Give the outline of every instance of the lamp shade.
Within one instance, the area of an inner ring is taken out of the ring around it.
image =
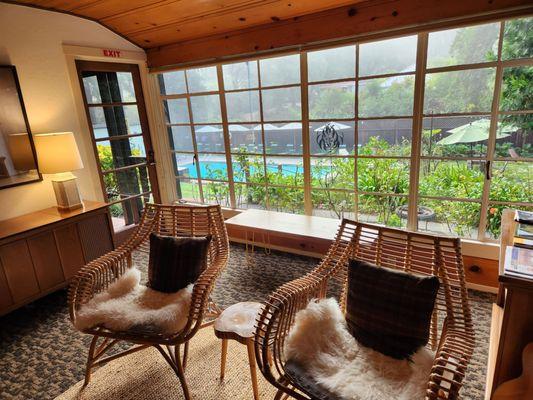
[[[83,168],[83,164],[79,152],[74,136],[72,132],[64,132],[60,133],[36,134],[34,137],[40,171],[45,174],[51,174],[67,172]]]
[[[19,171],[28,171],[36,168],[34,157],[28,133],[16,133],[8,135],[8,145],[11,158],[14,168]]]

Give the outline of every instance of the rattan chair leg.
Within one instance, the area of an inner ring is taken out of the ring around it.
[[[91,369],[93,364],[94,358],[94,354],[97,342],[99,337],[96,335],[94,335],[91,341],[89,348],[87,362],[86,367],[85,378],[83,386],[87,386],[90,381],[91,375]]]
[[[221,380],[223,380],[225,375],[225,368],[227,356],[228,339],[222,339],[221,364],[220,377]]]
[[[285,394],[285,392],[280,389],[279,389],[276,394],[274,398],[274,400],[281,400]]]
[[[180,380],[184,394],[184,396],[186,400],[190,400],[190,396],[187,384],[185,379],[184,370],[181,359],[180,352],[180,346],[176,344],[175,349],[175,353],[176,363],[178,370],[178,377]]]
[[[168,354],[161,345],[156,344],[152,346],[157,349],[173,370],[179,379],[183,390],[185,399],[190,400],[190,397],[187,385],[185,379],[183,368],[181,361],[180,352],[180,345],[174,346],[174,351],[172,354],[172,349],[169,347],[167,348]]]
[[[185,371],[187,363],[188,354],[189,346],[189,341],[186,341],[184,345],[183,362],[183,370]]]

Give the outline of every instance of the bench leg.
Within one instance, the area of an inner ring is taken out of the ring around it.
[[[255,356],[254,343],[252,339],[248,339],[247,344],[248,355],[252,384],[253,390],[254,400],[259,400],[258,384],[257,380],[256,369],[256,363]]]
[[[220,379],[223,380],[224,378],[225,372],[225,368],[227,355],[228,339],[222,339],[222,347],[221,358],[221,362]]]

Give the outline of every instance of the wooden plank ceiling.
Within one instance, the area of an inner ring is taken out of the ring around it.
[[[178,64],[191,64],[305,44],[407,27],[419,26],[429,23],[471,16],[479,21],[494,19],[498,16],[524,15],[533,12],[532,0],[299,0],[3,0],[7,2],[65,12],[97,21],[146,50],[150,68]]]
[[[146,49],[203,37],[242,29],[273,22],[281,21],[308,14],[359,2],[364,0],[69,0],[22,0],[14,2],[43,8],[67,12],[95,20],[124,36],[141,47]]]

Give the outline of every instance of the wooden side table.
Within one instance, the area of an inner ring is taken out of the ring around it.
[[[228,340],[235,340],[242,344],[246,345],[247,349],[251,376],[254,400],[259,400],[258,384],[257,379],[255,354],[253,338],[255,331],[255,324],[257,316],[263,305],[255,302],[241,302],[233,305],[225,309],[216,320],[214,324],[214,331],[217,338],[222,339],[221,368],[220,379],[224,379]]]
[[[505,256],[505,250],[508,245],[512,245],[513,237],[516,226],[514,219],[515,210],[505,209],[502,215],[499,282],[499,290],[497,300],[493,307],[486,385],[485,399],[490,400],[499,386],[506,382],[519,377],[522,371],[522,353],[525,347],[533,341],[533,289],[533,280],[509,275],[504,272]]]

